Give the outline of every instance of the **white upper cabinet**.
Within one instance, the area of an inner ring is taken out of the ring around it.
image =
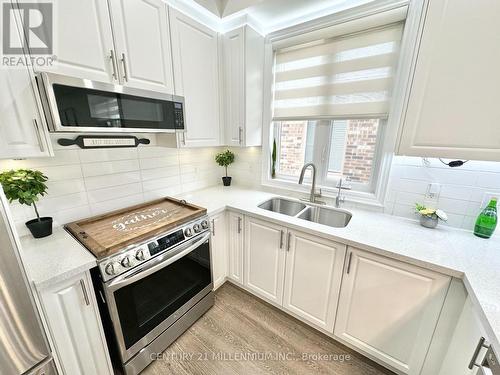
[[[286,234],[286,229],[278,225],[250,217],[246,217],[245,244],[245,260],[244,285],[257,295],[280,305],[282,304],[286,252],[285,248]]]
[[[175,94],[185,97],[185,124],[186,132],[180,135],[180,146],[194,147],[219,146],[221,139],[221,134],[219,88],[219,76],[218,33],[199,23],[170,7],[169,13],[171,32]]]
[[[51,156],[53,153],[44,116],[40,109],[40,103],[33,72],[30,67],[20,67],[8,69],[4,67],[0,71],[0,159],[14,158],[41,157]],[[20,46],[20,33],[14,32],[11,37],[17,38]]]
[[[405,374],[416,375],[420,373],[450,282],[450,277],[405,263],[349,247],[346,258],[346,264],[342,284],[334,333],[336,337],[355,347],[361,352]]]
[[[225,140],[226,144],[232,146],[260,146],[262,142],[263,81],[264,47],[264,38],[249,26],[244,26],[223,35],[224,79],[226,119]]]
[[[107,82],[118,83],[118,80],[113,78],[113,65],[114,49],[111,25],[107,2],[103,0],[60,0],[52,2],[54,11],[54,51],[57,57],[53,66],[41,67],[37,69],[83,78]]]
[[[346,246],[308,234],[289,230],[288,234],[284,294],[283,307],[314,325],[333,333],[333,331],[342,276],[343,263],[346,251]]]
[[[410,90],[397,153],[404,155],[500,161],[500,120],[498,114],[500,71],[500,45],[499,41],[500,27],[498,16],[500,12],[500,1],[477,0],[472,7],[470,0],[436,1],[425,0],[424,5],[424,20],[420,30],[421,36],[414,62],[415,66],[410,83]]]
[[[171,57],[170,35],[168,17],[168,8],[162,0],[110,0],[110,5],[116,45],[117,72],[122,83],[127,86],[164,92],[173,94],[173,77]]]

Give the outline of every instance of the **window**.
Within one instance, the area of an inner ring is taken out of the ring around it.
[[[276,175],[278,179],[296,182],[304,163],[312,162],[318,167],[317,181],[324,186],[334,186],[341,177],[348,178],[357,190],[369,191],[374,178],[374,170],[377,160],[377,140],[379,138],[380,124],[385,122],[377,118],[372,119],[325,120],[313,121],[278,121],[274,123],[274,133],[277,144],[277,152]],[[310,178],[310,170],[306,176]]]
[[[277,145],[276,179],[296,182],[304,163],[314,162],[318,170],[317,183],[326,187],[334,187],[340,178],[349,178],[354,189],[367,192],[373,191],[377,177],[377,167],[379,163],[380,145],[389,111],[392,84],[396,67],[403,26],[402,22],[329,39],[323,39],[300,45],[276,50],[274,59],[273,116],[272,136]]]

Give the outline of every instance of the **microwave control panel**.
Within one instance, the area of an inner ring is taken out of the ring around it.
[[[184,112],[183,103],[179,102],[174,102],[174,117],[175,129],[184,129]]]

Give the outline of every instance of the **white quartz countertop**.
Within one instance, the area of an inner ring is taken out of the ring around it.
[[[55,228],[52,235],[44,238],[36,239],[29,235],[21,237],[22,257],[28,272],[28,276],[38,289],[46,287],[77,274],[93,268],[96,264],[96,258],[68,233],[62,227]]]
[[[218,186],[178,196],[197,205],[207,208],[208,214],[213,215],[227,208],[248,215],[259,217],[332,240],[373,252],[462,279],[475,305],[495,348],[500,348],[500,237],[496,236],[488,240],[477,238],[472,233],[447,227],[442,225],[433,230],[422,227],[415,221],[379,213],[355,209],[348,209],[354,215],[346,228],[334,228],[258,208],[259,204],[277,194],[241,188],[235,186],[227,187]],[[63,229],[55,229],[53,236],[42,239],[34,239],[26,236],[21,238],[24,259],[27,264],[29,274],[35,284],[39,288],[96,266],[96,259]]]

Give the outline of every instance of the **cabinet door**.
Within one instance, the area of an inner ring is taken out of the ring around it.
[[[303,233],[289,230],[287,248],[284,295],[283,307],[311,323],[332,333],[334,324],[341,282],[344,259],[346,251],[346,246]]]
[[[245,232],[246,239],[245,248],[245,286],[259,296],[269,300],[279,305],[282,305],[284,275],[286,230],[281,226],[253,218],[247,217]]]
[[[173,93],[173,77],[171,56],[170,36],[167,5],[161,0],[111,0],[110,4],[116,43],[116,51],[119,64],[120,79],[125,85],[144,89]]]
[[[450,278],[444,275],[357,249],[349,248],[344,273],[334,333],[338,337],[373,358],[399,371],[409,374],[419,374],[450,283]]]
[[[498,105],[500,98],[498,87],[500,80],[500,45],[498,37],[500,30],[498,19],[500,12],[500,2],[488,0],[477,0],[472,8],[468,0],[425,1],[425,16],[411,88],[398,153],[405,155],[500,161],[500,129],[498,118]]]
[[[468,368],[470,362],[474,354],[479,341],[482,337],[486,339],[487,337],[484,329],[474,310],[474,306],[468,296],[458,322],[446,355],[443,359],[439,375],[474,375],[478,373],[478,369],[475,365],[472,370]],[[483,347],[475,359],[475,363],[481,363],[486,351]]]
[[[220,126],[218,52],[218,34],[214,31],[169,7],[169,14],[171,30],[175,94],[185,97],[185,124],[186,132],[181,135],[181,146],[192,147],[216,146],[220,144]]]
[[[241,146],[243,141],[243,130],[245,118],[244,114],[245,86],[245,65],[244,61],[245,57],[245,46],[244,41],[245,37],[244,30],[244,26],[225,34],[223,38],[224,72],[225,70],[225,97],[224,95],[226,113],[225,132],[227,146]]]
[[[107,2],[102,0],[65,0],[52,2],[54,11],[54,50],[56,57],[56,61],[53,66],[36,68],[39,70],[43,70],[100,81],[118,83],[118,80],[113,78],[113,65],[112,56],[114,48],[111,26]]]
[[[105,338],[103,331],[90,275],[86,272],[70,279],[63,281],[56,285],[40,291],[41,300],[50,332],[55,346],[55,350],[64,374],[78,375],[113,374]]]
[[[243,284],[243,247],[244,243],[243,220],[243,215],[229,211],[228,216],[229,243],[228,241],[228,258],[229,262],[228,269],[228,277],[233,281],[240,284]]]
[[[8,69],[4,67],[0,71],[0,159],[13,158],[26,158],[52,156],[52,151],[45,118],[41,113],[39,99],[33,72],[30,67]],[[20,30],[16,29],[11,38],[17,38],[19,45],[22,45],[20,38]]]
[[[216,289],[224,283],[227,275],[227,234],[225,212],[224,212],[210,218],[210,223],[212,232],[211,243],[212,266],[214,289]]]

